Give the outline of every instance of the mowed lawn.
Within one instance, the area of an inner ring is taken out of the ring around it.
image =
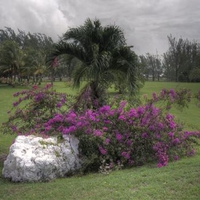
[[[0,200],[41,200],[39,199],[52,200],[56,199],[63,200],[133,200],[141,199],[140,200],[156,199],[166,200],[164,199],[196,200],[200,199],[200,149],[198,146],[196,156],[189,158],[184,158],[176,162],[169,163],[167,167],[160,168],[156,168],[156,164],[123,170],[115,171],[108,175],[98,174],[90,174],[82,176],[80,175],[59,179],[44,183],[13,183],[0,177]],[[200,108],[194,105],[197,103],[193,100],[189,108],[183,110],[182,112],[175,109],[171,110],[175,117],[185,123],[186,129],[191,129],[200,130]],[[172,88],[176,89],[185,88],[191,89],[193,92],[197,92],[200,88],[200,83],[181,83],[159,82],[146,82],[144,87],[140,91],[141,96],[145,94],[149,96],[154,92],[158,92],[164,88],[168,89]],[[24,90],[26,88],[15,88],[0,86],[0,123],[1,123],[7,120],[7,112],[11,106],[14,99],[11,94],[20,90]],[[4,135],[0,132],[0,172],[3,167],[3,161],[15,136],[13,135]],[[71,94],[75,94],[79,91],[73,90],[63,83],[56,82],[54,85],[55,89],[60,92],[66,92]]]

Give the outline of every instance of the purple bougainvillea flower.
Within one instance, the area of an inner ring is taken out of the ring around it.
[[[105,139],[105,144],[109,145],[108,144],[110,143],[110,139],[108,138]]]
[[[171,136],[171,139],[174,135],[174,133],[173,132],[169,132],[168,134],[170,138]]]
[[[117,118],[120,120],[125,121],[126,119],[124,115],[121,115]]]
[[[102,155],[106,155],[107,153],[106,149],[105,149],[101,146],[99,146],[99,150]]]
[[[52,127],[50,126],[46,126],[45,129],[45,131],[49,131]]]
[[[142,133],[142,138],[147,138],[148,137],[147,133]]]
[[[18,104],[18,102],[14,102],[13,105],[13,107],[16,107]]]
[[[61,103],[57,103],[56,106],[57,108],[61,108],[62,106],[62,104]]]
[[[117,140],[120,141],[121,141],[122,137],[123,136],[119,133],[115,133],[117,134],[115,135]]]
[[[126,144],[129,146],[131,146],[132,142],[131,140],[127,140]]]
[[[104,133],[100,130],[94,130],[93,134],[96,136],[97,136],[101,137],[103,134]]]
[[[110,106],[106,105],[102,106],[99,110],[101,113],[105,113],[109,111],[110,111]]]
[[[20,96],[18,95],[21,93],[17,92],[13,94],[13,98],[14,97]]]
[[[177,156],[178,155],[174,156],[174,160],[176,161],[180,158]]]
[[[173,90],[175,89],[170,89],[169,91],[169,95],[173,98],[175,98],[176,94],[177,93]]]
[[[139,106],[137,109],[137,113],[140,115],[144,113],[144,107]]]
[[[103,127],[102,130],[106,132],[107,130],[108,132],[108,128],[107,127]]]
[[[126,160],[130,159],[130,153],[124,152],[122,152],[121,155],[122,156],[126,159],[128,159]]]
[[[153,92],[152,95],[153,100],[157,100],[157,96],[156,92]]]
[[[173,141],[174,146],[175,145],[180,143],[180,142],[179,138],[175,138]]]
[[[32,88],[33,89],[35,90],[38,89],[38,85],[33,85]]]

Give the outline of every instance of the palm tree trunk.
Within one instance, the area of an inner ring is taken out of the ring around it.
[[[106,96],[105,89],[101,88],[97,82],[95,81],[91,81],[93,82],[88,83],[82,90],[80,94],[77,96],[76,101],[73,106],[73,109],[77,111],[81,110],[82,108],[82,112],[84,110],[91,109],[95,110],[101,107],[106,104]]]

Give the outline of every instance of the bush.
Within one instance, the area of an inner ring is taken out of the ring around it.
[[[125,101],[120,102],[118,108],[111,108],[108,104],[96,110],[88,110],[81,114],[71,111],[65,114],[56,114],[54,117],[44,124],[44,128],[47,134],[54,132],[64,134],[74,135],[79,139],[80,143],[79,147],[81,155],[85,161],[86,165],[86,170],[96,170],[101,167],[102,164],[110,167],[111,168],[117,166],[136,166],[151,162],[158,161],[157,166],[159,167],[166,166],[169,160],[177,160],[180,156],[191,155],[194,153],[193,144],[196,142],[195,137],[199,137],[200,133],[183,131],[183,127],[175,122],[172,115],[163,111],[169,109],[171,105],[175,103],[181,106],[186,106],[188,101],[190,101],[191,95],[188,90],[182,90],[178,92],[171,90],[162,90],[160,94],[158,95],[154,93],[151,100],[146,99],[146,104],[135,108],[130,108]],[[154,107],[154,103],[162,100],[166,102],[165,107],[161,109]]]
[[[79,146],[81,155],[87,160],[93,161],[87,166],[90,169],[98,169],[102,163],[106,161],[110,166],[117,166],[119,163],[124,166],[140,165],[157,160],[158,162],[158,167],[166,166],[169,160],[176,160],[181,156],[194,154],[191,137],[198,137],[200,133],[194,132],[184,132],[181,126],[174,122],[174,117],[169,114],[163,115],[161,110],[152,105],[148,105],[132,108],[126,111],[123,109],[126,102],[121,102],[118,109],[112,109],[108,106],[104,106],[95,111],[89,110],[82,115],[78,115],[73,112],[68,113],[64,115],[55,115],[52,119],[45,123],[45,127],[50,127],[47,129],[51,129],[59,131],[63,134],[73,134],[80,139],[80,146]]]
[[[190,156],[194,154],[194,145],[200,136],[200,132],[192,132],[184,131],[182,125],[175,122],[174,117],[168,111],[173,103],[183,107],[187,105],[191,98],[191,93],[187,90],[181,90],[177,92],[173,90],[162,90],[160,94],[152,93],[152,99],[144,98],[143,104],[134,108],[129,105],[126,101],[122,101],[118,104],[112,105],[105,105],[95,110],[89,109],[82,113],[76,112],[70,109],[64,112],[61,109],[64,105],[70,107],[70,103],[66,104],[66,96],[49,90],[48,85],[41,90],[34,86],[31,90],[14,94],[14,96],[24,95],[24,97],[13,104],[14,108],[18,106],[23,100],[28,100],[28,104],[22,109],[17,109],[6,124],[11,131],[26,134],[30,134],[35,133],[49,135],[74,135],[80,140],[79,147],[80,155],[85,163],[84,170],[88,171],[101,169],[102,172],[106,167],[106,171],[118,167],[137,166],[152,162],[157,162],[158,167],[166,166],[170,160],[177,160],[183,156]],[[162,108],[155,107],[154,104],[158,105],[160,100],[162,103]]]

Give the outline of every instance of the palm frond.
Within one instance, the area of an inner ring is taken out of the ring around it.
[[[103,40],[101,48],[103,49],[107,49],[108,51],[108,49],[113,51],[113,50],[122,46],[126,45],[126,41],[122,30],[117,26],[108,26],[103,29]]]
[[[51,53],[47,58],[47,62],[50,66],[51,64],[55,58],[61,55],[70,55],[74,57],[75,57],[81,61],[86,63],[90,61],[87,60],[87,57],[85,55],[84,49],[79,45],[75,43],[66,43],[62,42],[57,44],[54,46],[54,49]]]
[[[88,79],[88,66],[83,64],[76,69],[75,70],[73,74],[73,78],[74,82],[73,80],[74,84],[74,87],[80,87],[81,80],[85,78],[86,79]]]

